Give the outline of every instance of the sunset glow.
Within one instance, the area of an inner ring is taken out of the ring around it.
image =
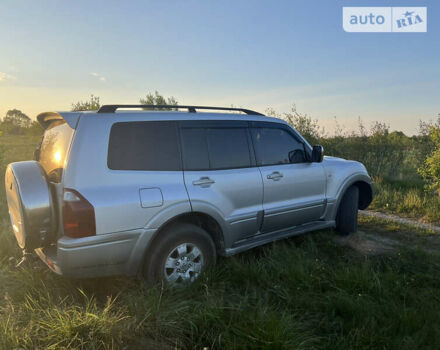
[[[436,21],[429,22],[427,33],[411,34],[354,34],[344,32],[341,21],[342,9],[348,3],[339,0],[314,2],[287,1],[271,6],[269,2],[239,2],[231,13],[229,2],[156,2],[134,1],[125,7],[118,1],[94,2],[13,1],[5,0],[0,2],[0,38],[4,52],[0,57],[0,115],[16,107],[34,119],[39,112],[69,110],[73,102],[86,99],[92,94],[99,96],[102,104],[123,103],[137,103],[147,92],[157,90],[166,96],[174,96],[180,103],[189,105],[242,106],[262,112],[270,107],[281,113],[290,111],[292,104],[301,112],[318,119],[321,126],[331,133],[336,129],[335,115],[339,124],[350,129],[357,129],[359,116],[368,126],[372,121],[380,120],[408,134],[417,134],[418,121],[433,119],[438,114],[439,66],[440,47],[438,43],[439,27]],[[432,1],[428,13],[437,13],[440,3]],[[371,0],[367,6],[383,6],[383,1]],[[148,40],[143,33],[152,33]]]
[[[54,155],[54,158],[57,163],[60,163],[62,158],[61,152],[60,151],[56,151]]]

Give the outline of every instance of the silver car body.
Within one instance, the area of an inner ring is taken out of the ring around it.
[[[283,120],[264,116],[232,114],[140,111],[97,114],[93,112],[42,113],[38,118],[43,125],[52,119],[63,118],[75,131],[70,146],[61,182],[54,185],[58,203],[62,203],[63,188],[76,189],[94,206],[96,222],[96,236],[80,238],[70,238],[63,235],[61,221],[62,211],[58,206],[59,230],[57,244],[35,250],[52,270],[60,274],[78,277],[88,277],[123,274],[133,276],[138,274],[153,239],[159,235],[164,226],[175,220],[193,215],[209,220],[210,225],[216,227],[216,243],[219,254],[230,255],[279,239],[322,228],[334,227],[338,205],[346,189],[354,184],[359,184],[364,203],[360,203],[360,209],[368,205],[372,195],[372,182],[362,163],[327,156],[321,163],[284,164],[261,167],[255,166],[247,168],[200,171],[141,171],[111,170],[107,165],[110,129],[116,122],[210,120],[277,123],[290,128],[304,143],[308,150],[312,149],[305,139]]]

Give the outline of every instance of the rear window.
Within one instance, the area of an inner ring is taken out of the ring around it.
[[[67,153],[75,130],[69,126],[64,120],[53,121],[46,130],[43,137],[40,149],[39,161],[46,172],[51,182],[61,182],[62,171],[67,160]]]
[[[173,171],[177,170],[181,170],[181,159],[179,150],[177,122],[157,122],[125,122],[115,123],[112,127],[110,135],[108,154],[108,167],[113,170]]]

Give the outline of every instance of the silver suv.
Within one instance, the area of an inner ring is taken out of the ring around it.
[[[47,112],[36,117],[46,130],[40,147],[35,153],[35,160],[9,164],[6,171],[5,184],[12,227],[20,247],[26,252],[34,251],[55,273],[78,277],[89,277],[121,274],[144,277],[149,283],[160,281],[177,284],[194,280],[206,267],[215,263],[217,255],[229,256],[266,243],[314,230],[335,227],[343,235],[357,230],[357,210],[367,208],[373,197],[372,182],[364,166],[358,162],[323,156],[323,147],[311,146],[299,133],[284,121],[244,109],[186,106],[105,105],[96,112]],[[228,113],[195,113],[199,110],[228,110]],[[142,108],[142,111],[126,111],[130,108]],[[168,107],[174,110],[147,110]]]

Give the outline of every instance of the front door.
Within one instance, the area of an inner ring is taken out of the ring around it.
[[[264,123],[260,128],[257,123],[251,129],[252,138],[255,150],[257,163],[261,172],[264,188],[263,204],[264,216],[262,231],[269,232],[287,228],[313,221],[320,220],[324,213],[326,202],[326,175],[321,163],[311,163],[300,155],[306,152],[302,141],[287,125],[273,123]],[[295,157],[293,164],[289,159],[289,153],[299,151],[299,156]]]

